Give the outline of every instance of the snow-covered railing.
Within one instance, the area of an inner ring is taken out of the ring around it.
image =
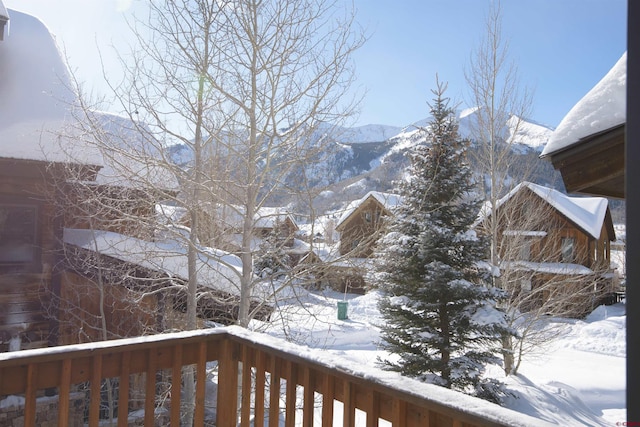
[[[337,360],[332,356],[236,327],[229,327],[7,353],[0,353],[0,401],[19,398],[24,400],[24,426],[35,426],[38,397],[46,391],[58,395],[58,414],[50,414],[49,420],[57,419],[57,425],[69,425],[71,396],[77,396],[77,384],[88,384],[87,409],[89,426],[98,426],[105,397],[100,388],[105,379],[117,380],[118,386],[112,409],[117,412],[117,426],[127,426],[132,414],[131,395],[143,391],[143,402],[137,414],[144,419],[145,427],[160,424],[180,425],[182,376],[169,375],[188,365],[195,366],[196,388],[194,425],[241,426],[257,425],[284,426],[334,426],[334,420],[342,420],[344,426],[511,426],[544,425],[540,421],[484,401],[445,389],[400,377],[394,373],[363,369],[359,365]],[[217,385],[217,398],[212,398],[213,384]],[[206,406],[212,399],[218,411]],[[143,373],[145,381],[138,381]],[[165,381],[161,387],[157,379]]]

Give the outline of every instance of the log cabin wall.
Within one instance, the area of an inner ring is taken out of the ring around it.
[[[56,289],[56,276],[54,272],[56,263],[56,251],[60,246],[62,231],[62,223],[56,215],[56,208],[52,198],[55,193],[55,187],[51,169],[41,162],[0,159],[0,351],[8,351],[10,346],[15,350],[18,345],[20,349],[46,347],[49,341],[55,341],[55,321],[51,322],[50,312],[55,309],[51,305],[50,294]]]
[[[107,281],[101,283],[66,270],[61,276],[61,295],[59,307],[60,337],[60,345],[99,341],[119,338],[140,336],[158,332],[158,322],[159,310],[162,305],[161,294],[143,295],[117,283]]]
[[[142,239],[150,239],[153,235],[153,223],[155,219],[155,199],[146,191],[124,187],[112,187],[104,185],[84,184],[69,184],[66,192],[65,227],[70,228],[105,230]]]
[[[607,301],[607,295],[613,291],[614,286],[613,281],[597,274],[574,276],[543,273],[537,273],[532,278],[532,290],[544,286],[545,290],[538,295],[537,305],[530,308],[536,308],[542,305],[546,301],[550,299],[554,299],[562,302],[555,309],[564,313],[563,316],[567,317],[582,318],[590,313],[598,306],[604,304],[609,304]]]

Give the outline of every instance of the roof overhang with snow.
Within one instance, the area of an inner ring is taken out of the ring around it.
[[[625,125],[621,124],[614,127],[586,137],[571,145],[551,154],[547,155],[556,170],[560,172],[567,192],[590,195],[597,195],[620,199],[625,199],[625,172],[624,168],[625,160]]]
[[[555,169],[560,171],[566,188],[569,193],[575,193],[604,196],[623,199],[625,195],[624,185],[626,102],[626,52],[604,78],[572,108],[554,132],[540,157],[550,159]]]

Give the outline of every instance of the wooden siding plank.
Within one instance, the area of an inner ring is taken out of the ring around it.
[[[69,405],[70,399],[71,377],[71,373],[72,359],[63,359],[61,374],[59,391],[58,414],[58,426],[67,426],[69,423]]]

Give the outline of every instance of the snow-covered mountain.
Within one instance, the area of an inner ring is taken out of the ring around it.
[[[323,144],[324,153],[316,158],[321,159],[319,163],[309,162],[304,175],[316,186],[327,186],[333,190],[328,192],[336,197],[327,198],[329,206],[349,198],[359,198],[369,190],[387,191],[393,189],[393,182],[401,177],[408,160],[403,154],[412,146],[420,142],[423,137],[418,130],[428,125],[429,117],[402,128],[384,125],[369,125],[350,128],[321,124],[312,132],[304,132],[307,144]],[[514,142],[512,146],[516,163],[521,161],[526,168],[514,167],[515,173],[520,169],[531,169],[531,163],[538,165],[540,181],[528,176],[528,179],[540,184],[554,186],[555,174],[551,166],[537,157],[549,139],[552,129],[529,120],[522,120],[512,117],[507,122],[505,128],[505,138],[512,138]],[[460,112],[458,116],[460,135],[465,138],[474,139],[472,131],[478,119],[478,109],[468,109]],[[188,148],[183,145],[169,147],[169,153],[176,163],[187,166],[192,158]],[[300,170],[291,172],[289,182],[294,186]],[[276,203],[284,203],[281,199]],[[514,176],[516,180],[521,178]]]
[[[377,124],[370,124],[366,125],[350,128],[344,128],[339,138],[340,142],[345,143],[371,143],[387,141],[388,140],[402,131],[403,127],[392,126]]]
[[[520,150],[533,149],[538,152],[541,152],[551,136],[553,129],[549,127],[527,119],[522,119],[512,115],[505,123],[505,130],[508,134],[503,137],[512,142],[514,149]],[[460,111],[458,115],[459,132],[461,137],[473,140],[477,139],[474,134],[474,129],[477,128],[478,116],[478,108],[471,108]],[[411,139],[419,127],[423,127],[428,125],[430,119],[426,118],[408,126],[392,138],[398,144],[406,144],[407,140]]]

